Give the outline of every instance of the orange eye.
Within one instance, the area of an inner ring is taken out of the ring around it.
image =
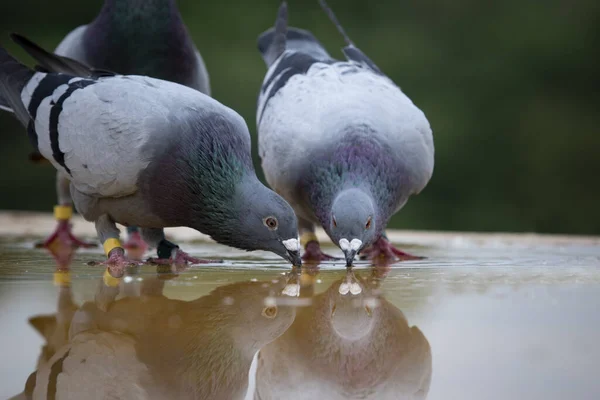
[[[335,217],[333,217],[332,220],[334,227],[337,227],[337,223]]]
[[[278,225],[277,219],[273,217],[269,217],[265,218],[264,221],[263,221],[266,227],[267,226],[270,230],[274,230],[277,229]]]
[[[369,229],[371,226],[372,222],[372,218],[370,216],[367,222],[366,221],[365,229]]]

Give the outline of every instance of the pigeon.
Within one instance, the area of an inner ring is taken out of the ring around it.
[[[248,374],[254,355],[262,347],[284,333],[293,322],[296,311],[295,306],[276,303],[286,279],[262,282],[239,282],[216,288],[209,294],[190,301],[171,299],[163,294],[164,280],[147,276],[142,282],[142,292],[140,296],[125,297],[113,302],[106,312],[99,310],[93,302],[84,303],[72,318],[68,341],[32,374],[24,393],[36,398],[43,398],[49,392],[57,398],[122,399],[243,399],[248,389]],[[272,304],[265,299],[273,299]]]
[[[350,40],[325,2],[321,1],[322,6],[344,37],[347,45],[343,50],[346,61],[333,59],[315,36],[308,31],[287,26],[287,5],[282,4],[274,27],[262,33],[258,39],[258,48],[268,68],[259,95],[256,119],[259,141],[259,153],[267,182],[292,205],[297,215],[305,260],[323,261],[332,258],[322,252],[314,232],[315,226],[320,224],[332,240],[344,253],[347,267],[351,266],[356,254],[366,255],[372,258],[407,259],[416,258],[393,247],[385,235],[385,229],[391,216],[401,209],[411,195],[420,193],[431,178],[434,164],[434,150],[432,130],[423,112]]]
[[[321,398],[331,400],[354,399],[426,399],[432,378],[432,355],[429,342],[418,327],[410,326],[402,311],[383,297],[380,292],[381,279],[361,278],[352,284],[360,286],[361,291],[346,291],[348,277],[333,282],[327,290],[311,297],[310,306],[298,308],[293,325],[281,336],[261,349],[258,355],[255,399],[267,400],[274,399],[298,400]],[[307,294],[311,291],[307,288],[302,293]]]
[[[26,50],[35,55],[41,67],[35,71],[23,65],[0,47],[0,92],[20,122],[26,127],[31,144],[60,171],[69,175],[71,194],[77,211],[88,221],[93,221],[108,260],[105,264],[113,277],[120,277],[131,260],[126,259],[116,224],[140,226],[143,239],[158,250],[158,263],[180,264],[204,262],[186,254],[175,244],[165,239],[163,227],[187,226],[209,235],[217,242],[242,249],[272,251],[296,265],[301,265],[297,221],[293,210],[286,201],[259,181],[252,164],[250,134],[243,118],[234,111],[201,92],[179,84],[144,76],[111,74],[106,71],[95,71],[74,60],[49,53],[37,46]],[[45,71],[54,64],[81,73],[85,77]]]
[[[105,69],[128,75],[132,74],[149,76],[182,84],[210,95],[209,77],[204,61],[192,41],[174,0],[105,0],[102,9],[94,21],[87,25],[80,26],[68,34],[55,50],[56,54],[74,59],[94,68]],[[56,231],[43,243],[44,247],[48,247],[57,239],[64,242],[69,242],[77,246],[90,247],[90,244],[83,242],[72,235],[69,221],[72,214],[72,201],[69,189],[69,177],[58,170],[57,177],[58,204],[54,208],[55,217],[58,221]],[[127,226],[128,240],[124,245],[130,255],[136,254],[135,258],[140,258],[148,246],[142,241],[138,228]],[[38,153],[32,157],[39,158]]]

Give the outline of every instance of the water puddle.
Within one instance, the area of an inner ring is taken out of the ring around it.
[[[196,257],[224,259],[224,263],[171,271],[148,265],[130,270],[127,276],[119,280],[103,279],[104,267],[87,265],[88,261],[103,261],[100,248],[75,252],[67,274],[64,264],[57,274],[57,264],[46,250],[33,248],[36,237],[0,238],[0,400],[25,392],[37,399],[56,398],[191,399],[523,399],[600,399],[600,350],[596,344],[600,325],[600,248],[595,241],[460,236],[418,240],[402,249],[428,257],[423,260],[397,263],[385,268],[358,261],[353,273],[348,275],[343,262],[332,262],[292,273],[289,265],[269,253],[249,253],[195,240],[181,246]]]

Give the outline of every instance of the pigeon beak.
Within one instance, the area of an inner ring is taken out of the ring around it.
[[[345,249],[344,252],[346,263],[347,268],[351,267],[354,260],[354,258],[357,252],[357,250],[349,249]]]
[[[282,243],[286,249],[287,254],[286,258],[291,262],[293,266],[302,267],[302,261],[300,255],[300,240],[296,238],[292,238],[287,240],[283,240]]]
[[[302,260],[299,251],[289,251],[288,249],[288,259],[292,264],[293,266],[300,267],[302,266]]]
[[[343,237],[339,242],[340,247],[344,253],[347,267],[351,267],[355,256],[362,246],[362,241],[356,238],[349,241]]]

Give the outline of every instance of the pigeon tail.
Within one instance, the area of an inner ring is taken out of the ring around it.
[[[12,109],[15,115],[24,126],[27,126],[30,120],[30,116],[25,105],[21,99],[21,92],[25,86],[33,76],[35,72],[19,62],[8,53],[4,48],[0,47],[0,99],[2,99],[0,103],[3,107]]]
[[[1,110],[13,113],[12,112],[14,111],[10,107],[7,101],[3,98],[1,94],[0,95],[0,110]]]
[[[279,8],[274,26],[259,36],[258,41],[258,48],[265,62],[269,66],[277,60],[286,49],[286,35],[288,31],[288,19],[287,4],[284,0]]]
[[[33,58],[34,58],[44,72],[60,73],[77,77],[92,78],[107,76],[112,76],[117,75],[110,71],[95,69],[73,59],[55,54],[50,52],[23,36],[13,33],[10,36],[13,41],[21,47]]]
[[[286,50],[301,52],[311,55],[315,59],[320,61],[331,60],[331,57],[316,37],[309,31],[302,29],[293,27],[289,27],[287,31],[286,40]],[[258,43],[258,47],[264,60],[268,67],[269,67],[278,59],[269,57],[269,49],[275,35],[275,31],[273,27],[259,35]]]
[[[343,52],[348,60],[362,64],[369,68],[374,72],[382,76],[383,74],[377,65],[364,53],[360,49],[356,47],[353,41],[349,37],[339,21],[333,11],[328,5],[325,0],[319,0],[321,7],[338,31],[343,37],[346,43],[346,47],[343,48]]]
[[[320,5],[331,21],[336,27],[339,32],[343,37],[345,41],[347,46],[352,47],[356,47],[352,41],[347,34],[332,10],[328,5],[325,0],[319,0]]]

